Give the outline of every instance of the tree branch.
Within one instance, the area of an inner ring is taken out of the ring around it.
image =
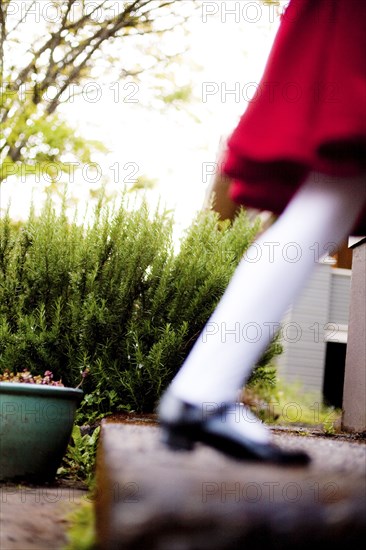
[[[120,29],[129,22],[122,21],[118,21],[112,29],[102,29],[91,38],[94,40],[98,34],[99,35],[98,39],[84,59],[83,61],[72,70],[65,83],[61,87],[52,101],[48,107],[46,111],[48,114],[52,114],[55,110],[59,104],[60,98],[65,91],[77,78],[80,74],[82,70],[87,64],[90,59],[94,54],[100,47],[102,43],[114,36]]]
[[[4,6],[2,2],[0,2],[0,85],[2,86],[3,81],[4,69],[4,45],[6,38],[7,34],[6,33],[6,5]],[[4,12],[4,7],[5,7],[5,11]]]
[[[60,104],[62,95],[73,83],[85,80],[93,63],[92,58],[99,51],[104,52],[103,44],[130,36],[154,34],[158,36],[172,30],[188,18],[175,10],[168,11],[178,0],[168,0],[157,2],[153,0],[135,0],[121,3],[122,8],[118,14],[107,4],[108,0],[98,0],[88,15],[82,10],[77,21],[71,21],[72,8],[78,0],[62,0],[62,18],[46,36],[38,35],[34,47],[27,46],[32,57],[25,67],[16,70],[16,61],[10,71],[13,82],[6,83],[7,98],[1,115],[3,122],[8,120],[7,129],[11,131],[11,136],[1,144],[0,153],[15,162],[26,159],[31,143],[31,131],[23,131],[26,119],[24,112],[35,114],[34,123],[40,122],[42,128],[45,121],[52,122],[51,116]],[[0,63],[4,54],[6,40],[6,12],[7,0],[0,0],[0,28],[2,35],[0,41]],[[53,83],[57,84],[57,94],[48,104],[42,93]],[[33,92],[33,97],[28,95],[25,104],[19,94],[22,85],[26,85]],[[24,21],[37,0],[33,0],[26,12],[10,32],[15,32]],[[121,68],[121,75],[136,76],[142,72],[137,66],[135,72],[131,66],[131,71]],[[99,9],[103,9],[103,23],[97,22],[93,16]],[[158,52],[155,63],[149,69],[160,64],[166,59],[177,55],[161,57]],[[177,23],[170,26],[171,21],[164,21],[166,13],[174,16]],[[21,35],[19,30],[11,40],[13,45]],[[58,47],[63,57],[58,61],[55,52]],[[34,106],[39,102],[43,108],[37,111]],[[32,72],[38,72],[37,79],[32,78]],[[161,27],[168,26],[157,31],[155,22]],[[9,112],[15,113],[9,121]],[[43,137],[44,143],[48,143],[47,137]]]
[[[106,3],[107,0],[103,0],[102,2],[89,13],[83,16],[77,21],[68,25],[65,26],[65,30],[70,30],[82,28],[87,21],[91,20],[91,16]]]
[[[74,4],[76,0],[68,0],[67,8],[66,10],[60,26],[61,29],[64,29],[70,12],[72,7]]]
[[[111,19],[106,27],[102,27],[94,34],[66,53],[61,63],[55,64],[51,63],[45,79],[44,79],[38,88],[43,91],[52,83],[55,76],[60,72],[73,65],[78,56],[85,52],[90,45],[95,42],[90,51],[82,62],[76,67],[74,67],[63,86],[62,86],[54,99],[48,107],[47,112],[51,113],[56,109],[62,94],[78,76],[89,60],[100,47],[102,43],[116,36],[119,30],[124,27],[132,26],[135,22],[134,18],[126,19],[126,15],[130,15],[132,8],[138,4],[140,0],[136,0],[133,4],[128,6],[115,20]],[[146,0],[143,4],[145,6],[153,0]],[[152,32],[144,30],[145,33]],[[113,23],[112,27],[109,26]]]
[[[15,25],[9,32],[9,35],[16,31],[19,26],[24,22],[28,14],[35,4],[36,4],[37,0],[33,0],[30,5],[25,12],[23,16]]]

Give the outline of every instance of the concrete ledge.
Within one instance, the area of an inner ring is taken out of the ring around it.
[[[348,432],[366,432],[366,345],[365,341],[366,327],[366,238],[353,245],[353,253],[349,323],[347,351],[346,358],[344,386],[343,401],[343,409],[342,428]]]
[[[325,543],[334,550],[349,544],[355,549],[363,547],[366,534],[365,471],[365,446],[356,442],[337,441],[327,438],[297,436],[284,433],[273,436],[283,446],[303,448],[313,456],[311,467],[286,468],[232,460],[202,445],[191,453],[174,453],[167,451],[160,441],[159,427],[129,425],[103,422],[98,452],[97,479],[98,487],[96,504],[98,537],[100,550],[205,550],[269,548],[286,549],[324,548]]]

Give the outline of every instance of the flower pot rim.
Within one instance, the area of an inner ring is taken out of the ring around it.
[[[83,390],[80,389],[62,386],[55,386],[43,384],[18,383],[8,382],[0,382],[0,393],[9,393],[26,395],[27,394],[45,396],[51,396],[63,398],[68,397],[72,397],[75,399],[81,399],[84,394]]]

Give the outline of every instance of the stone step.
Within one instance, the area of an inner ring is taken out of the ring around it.
[[[343,549],[349,543],[353,549],[362,547],[366,534],[365,473],[366,455],[364,445],[354,441],[312,436],[303,437],[283,432],[274,434],[275,441],[282,446],[305,449],[312,457],[312,464],[306,467],[282,467],[252,462],[238,462],[200,444],[193,452],[170,452],[162,445],[158,426],[138,425],[103,421],[97,461],[97,491],[96,506],[97,532],[100,550],[238,550],[263,548],[288,549],[330,548]]]

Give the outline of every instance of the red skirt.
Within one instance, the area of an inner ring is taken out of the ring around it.
[[[228,150],[222,170],[233,180],[230,189],[230,195],[233,200],[250,207],[281,213],[311,171],[340,176],[356,176],[364,174],[366,181],[366,0],[292,0],[284,14],[264,73],[256,93],[228,142]],[[353,234],[366,234],[366,206]]]

